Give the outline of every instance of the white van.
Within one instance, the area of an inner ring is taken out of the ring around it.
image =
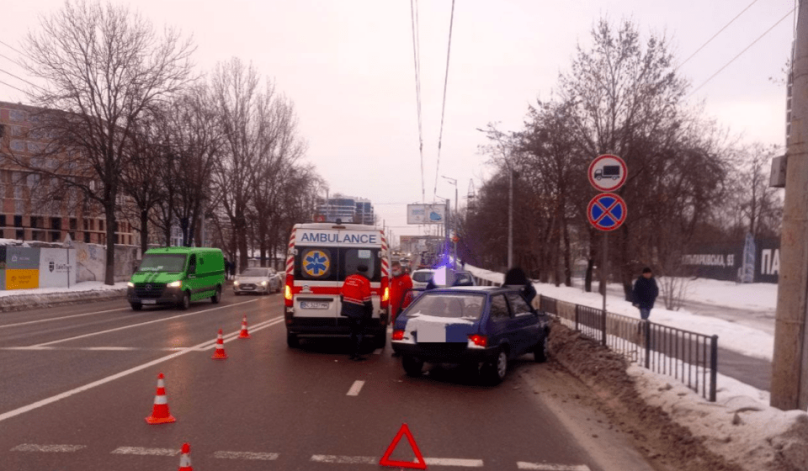
[[[387,242],[381,230],[372,226],[348,224],[314,223],[295,225],[290,236],[286,269],[285,297],[285,320],[287,331],[287,342],[290,348],[298,347],[299,337],[346,336],[350,334],[347,319],[340,316],[341,304],[339,293],[346,277],[357,272],[358,265],[366,265],[368,269],[367,275],[371,284],[373,311],[372,319],[367,323],[366,334],[373,337],[375,349],[385,346],[388,317],[389,285],[389,263]]]

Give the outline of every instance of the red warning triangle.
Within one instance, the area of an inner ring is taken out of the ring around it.
[[[427,465],[406,423],[404,422],[392,442],[387,449],[379,464],[382,466],[407,468],[424,470],[427,469]],[[403,436],[406,436],[409,443],[414,452],[416,458],[416,462],[398,461],[390,460],[390,457]]]

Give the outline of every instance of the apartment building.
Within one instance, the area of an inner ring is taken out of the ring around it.
[[[36,108],[0,101],[0,234],[1,238],[35,241],[60,242],[69,234],[73,240],[89,243],[105,244],[107,227],[103,211],[97,203],[86,199],[76,188],[60,191],[56,180],[17,165],[8,157],[11,152],[18,156],[31,159],[40,168],[59,168],[58,156],[41,156],[47,138],[32,131],[36,123]],[[137,243],[133,229],[129,223],[120,218],[115,233],[115,244],[132,245]],[[120,204],[126,204],[125,197],[120,197]]]

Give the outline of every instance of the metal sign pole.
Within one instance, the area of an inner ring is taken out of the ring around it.
[[[601,325],[602,335],[602,345],[606,345],[607,336],[606,327],[607,312],[606,309],[608,286],[607,288],[608,276],[607,277],[608,269],[608,232],[603,232],[602,257],[603,257],[602,264],[601,282],[603,287],[602,300],[602,321]]]

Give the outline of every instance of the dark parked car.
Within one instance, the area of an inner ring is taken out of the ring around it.
[[[499,287],[458,287],[442,289],[437,289],[420,293],[396,320],[393,331],[392,348],[402,356],[402,363],[407,375],[416,376],[421,374],[424,363],[446,363],[467,364],[479,367],[480,374],[487,383],[498,384],[506,376],[509,361],[531,352],[537,362],[545,362],[549,327],[549,318],[546,313],[536,311],[526,302],[519,289]]]

